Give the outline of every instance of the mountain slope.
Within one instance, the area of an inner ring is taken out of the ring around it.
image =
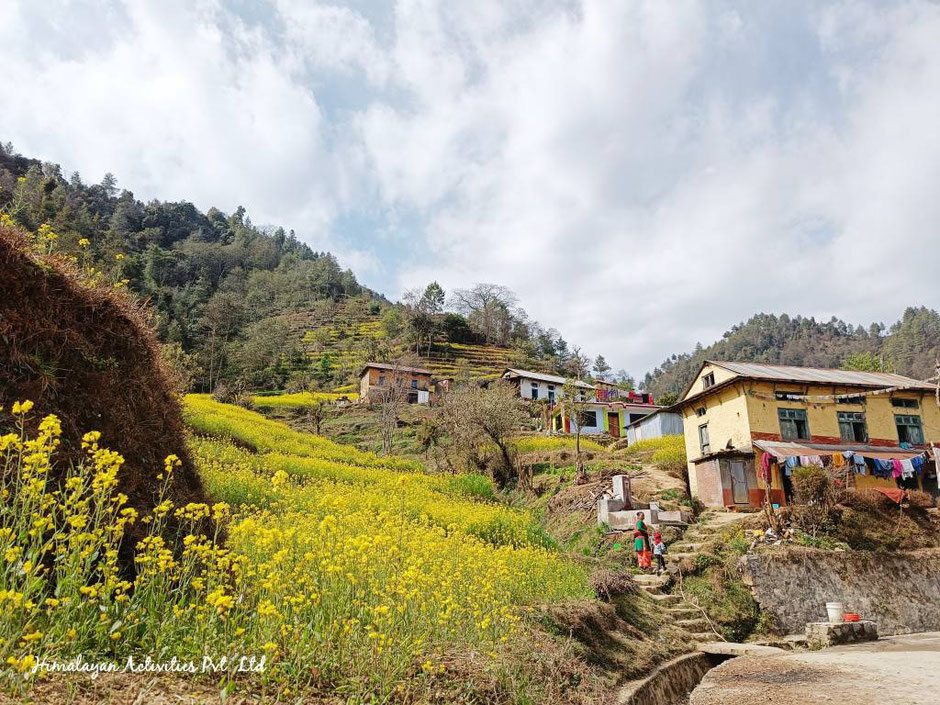
[[[906,309],[900,320],[885,331],[881,324],[872,324],[866,329],[834,318],[826,323],[798,316],[759,314],[727,331],[720,340],[707,347],[697,346],[694,352],[671,356],[645,377],[645,386],[657,397],[680,393],[692,379],[699,366],[706,359],[761,362],[833,368],[843,367],[877,369],[881,368],[921,379],[933,376],[936,358],[940,357],[940,313],[924,307]]]

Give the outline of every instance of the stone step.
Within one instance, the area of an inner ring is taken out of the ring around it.
[[[676,620],[675,624],[690,631],[699,631],[710,628],[706,619],[700,617],[698,618],[684,619]]]
[[[633,581],[640,585],[649,585],[664,586],[668,584],[670,580],[667,576],[663,576],[652,574],[638,574],[633,576]]]
[[[676,561],[680,561],[686,559],[695,560],[699,554],[694,552],[678,552],[676,553],[667,553],[667,559]]]
[[[703,643],[714,642],[716,637],[715,632],[709,631],[707,632],[699,632],[689,633],[689,638],[697,643]]]
[[[654,585],[640,585],[640,590],[651,595],[662,594],[662,586]]]
[[[665,609],[665,612],[677,619],[693,619],[701,615],[701,612],[697,609],[691,607],[681,606],[671,607]]]
[[[682,603],[682,598],[678,595],[670,594],[666,594],[659,592],[644,591],[648,597],[660,605],[676,605]]]

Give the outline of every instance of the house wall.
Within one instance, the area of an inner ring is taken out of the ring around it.
[[[652,415],[626,430],[626,435],[630,444],[635,443],[640,440],[663,437],[669,435],[680,435],[685,433],[682,414],[667,412]]]
[[[697,496],[697,480],[694,461],[703,455],[699,445],[698,426],[708,423],[710,451],[714,452],[725,448],[729,440],[735,449],[750,449],[751,440],[749,429],[747,400],[740,385],[735,384],[725,388],[682,409],[683,427],[689,472],[690,487],[693,496]],[[703,406],[706,410],[704,416],[698,416],[695,410]]]
[[[899,441],[894,414],[907,414],[920,416],[926,442],[940,442],[940,409],[930,393],[898,391],[893,396],[898,398],[915,399],[919,401],[919,409],[906,409],[894,407],[890,395],[865,396],[862,404],[821,403],[811,404],[803,402],[768,399],[751,396],[747,398],[752,439],[780,440],[779,408],[798,408],[806,411],[812,441],[818,443],[841,443],[837,411],[855,411],[864,413],[871,445],[897,446]],[[772,396],[775,392],[788,391],[804,394],[848,394],[865,390],[859,388],[825,385],[797,385],[781,383],[754,382],[747,384],[750,389]]]
[[[549,399],[549,386],[554,386],[555,399],[558,400],[562,395],[563,384],[555,383],[549,383],[544,381],[529,379],[531,378],[519,377],[519,392],[521,397],[527,400],[532,400],[531,390],[533,389],[533,384],[537,385],[538,393],[538,399]]]
[[[592,426],[582,426],[581,433],[585,435],[590,435],[604,433],[607,429],[607,424],[606,409],[601,405],[589,405],[585,406],[585,411],[595,411],[597,424]],[[570,432],[577,433],[577,425],[572,418],[570,426]]]
[[[424,399],[423,403],[427,403],[431,380],[431,376],[426,374],[418,374],[407,372],[368,368],[360,379],[360,399],[368,399],[372,391],[380,387],[379,378],[384,375],[386,386],[396,383],[401,384],[406,391],[412,391],[411,382],[416,379],[419,396],[419,400]]]
[[[715,385],[719,384],[736,376],[736,374],[724,368],[713,365],[709,363],[704,366],[689,388],[689,392],[685,398],[690,398],[704,391],[702,379],[710,373],[714,373]]]

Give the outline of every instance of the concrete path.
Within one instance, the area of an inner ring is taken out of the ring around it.
[[[937,705],[940,697],[940,632],[883,638],[875,642],[835,647],[818,651],[784,652],[780,654],[744,656],[732,659],[710,671],[691,695],[690,705],[818,705]]]

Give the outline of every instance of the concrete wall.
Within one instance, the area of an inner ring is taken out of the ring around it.
[[[698,429],[701,424],[708,424],[711,452],[723,449],[730,440],[734,448],[743,449],[750,448],[751,441],[749,429],[747,398],[737,384],[733,384],[702,400],[683,409],[684,436],[689,467],[690,486],[693,496],[697,496],[696,477],[694,460],[700,458],[702,454],[699,444]],[[697,416],[696,408],[704,407],[706,411],[703,416]]]
[[[549,399],[549,387],[553,387],[554,399],[557,400],[563,396],[563,383],[550,383],[543,381],[520,377],[519,380],[519,386],[520,396],[527,400],[533,400],[532,390],[536,389],[538,394],[537,399]]]
[[[804,549],[786,549],[764,554],[743,556],[739,565],[742,575],[762,609],[773,615],[780,630],[786,633],[804,632],[806,623],[826,620],[825,602],[842,601],[846,610],[859,613],[861,618],[876,621],[879,634],[885,635],[940,630],[940,548],[900,553],[878,553],[858,551],[833,552]]]
[[[669,412],[663,412],[652,415],[626,430],[626,434],[629,444],[645,439],[658,438],[668,435],[679,435],[684,433],[683,418],[681,414]]]
[[[897,392],[892,396],[919,401],[917,410],[894,407],[889,395],[866,396],[862,404],[811,403],[748,397],[747,404],[752,434],[755,439],[780,440],[779,408],[802,409],[806,411],[812,441],[819,443],[840,443],[841,439],[837,416],[837,411],[851,411],[864,413],[871,445],[897,446],[899,441],[895,419],[896,414],[920,416],[925,438],[928,442],[940,442],[940,409],[929,392]],[[783,383],[750,382],[748,388],[773,397],[775,392],[791,391],[800,394],[848,394],[862,390],[857,388],[828,385],[799,385]]]

